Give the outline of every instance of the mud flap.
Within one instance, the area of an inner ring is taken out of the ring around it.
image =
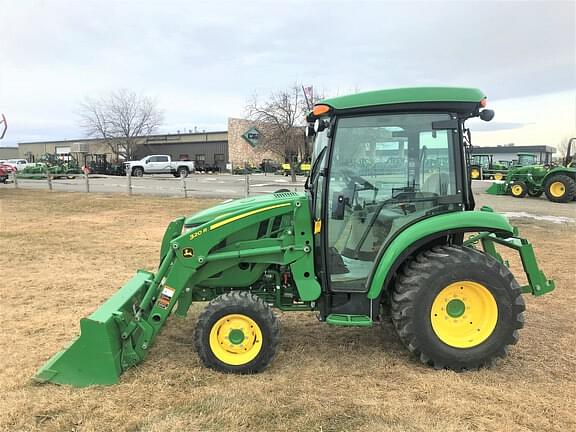
[[[87,318],[80,319],[80,336],[69,344],[64,350],[56,354],[42,367],[38,370],[34,378],[37,381],[71,385],[75,387],[84,387],[92,385],[110,385],[118,382],[123,369],[122,361],[123,347],[126,343],[122,337],[121,322],[134,316],[134,308],[143,298],[154,277],[153,273],[139,270],[134,277]]]

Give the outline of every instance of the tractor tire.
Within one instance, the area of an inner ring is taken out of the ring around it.
[[[536,198],[541,196],[542,195],[544,191],[542,190],[538,190],[536,191],[528,189],[527,194],[531,197],[536,197]]]
[[[479,167],[473,166],[470,169],[470,176],[472,180],[481,180],[481,170]]]
[[[457,246],[440,246],[421,253],[415,259],[404,266],[397,279],[391,302],[392,320],[401,340],[420,361],[437,369],[447,368],[458,371],[491,366],[497,357],[505,358],[508,345],[517,344],[519,329],[523,328],[525,306],[520,287],[507,267],[486,254],[470,248]]]
[[[496,180],[500,181],[504,179],[505,178],[505,174],[500,172],[496,172],[493,177],[494,177],[494,180]]]
[[[132,171],[132,176],[137,177],[143,177],[144,173],[144,172],[143,168],[139,167],[135,167]]]
[[[510,192],[513,197],[518,198],[523,198],[527,195],[528,191],[527,184],[521,181],[516,181],[511,184],[510,188]]]
[[[177,171],[178,177],[182,177],[184,178],[188,177],[189,173],[189,172],[188,168],[184,167],[179,167]]]
[[[207,367],[226,373],[248,374],[257,373],[268,367],[275,355],[279,339],[279,324],[270,306],[258,297],[246,291],[233,291],[217,297],[210,302],[199,317],[194,334],[195,348],[203,364]]]
[[[562,174],[558,174],[552,176],[546,180],[544,187],[544,191],[549,201],[560,203],[566,203],[573,200],[576,195],[576,182],[569,176]]]

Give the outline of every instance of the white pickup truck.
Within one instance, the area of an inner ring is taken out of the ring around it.
[[[176,177],[186,177],[191,173],[195,172],[194,161],[172,161],[170,155],[151,155],[137,161],[129,161],[124,163],[126,173],[130,173],[132,176],[141,177],[145,174],[172,174]]]

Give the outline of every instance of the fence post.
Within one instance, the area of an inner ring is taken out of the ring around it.
[[[90,192],[89,182],[89,178],[87,173],[84,173],[85,187],[86,194]]]
[[[48,187],[51,192],[53,189],[52,179],[52,175],[49,173],[48,172],[47,177]]]
[[[247,171],[245,174],[245,197],[248,197],[250,194],[250,184],[249,175],[250,175]]]
[[[18,181],[17,179],[16,172],[14,169],[12,172],[12,176],[15,189],[16,188],[18,188]]]
[[[131,172],[129,168],[126,171],[127,180],[128,194],[131,195],[132,195],[132,189],[131,176]]]
[[[186,177],[185,175],[181,175],[182,185],[183,190],[185,199],[186,198],[188,198],[187,192]]]

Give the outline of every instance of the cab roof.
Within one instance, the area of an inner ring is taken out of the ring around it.
[[[392,105],[408,103],[455,103],[478,103],[486,97],[482,91],[476,88],[454,87],[413,87],[409,88],[403,88],[378,90],[325,99],[317,104],[327,105],[337,110],[341,110],[386,105]]]

